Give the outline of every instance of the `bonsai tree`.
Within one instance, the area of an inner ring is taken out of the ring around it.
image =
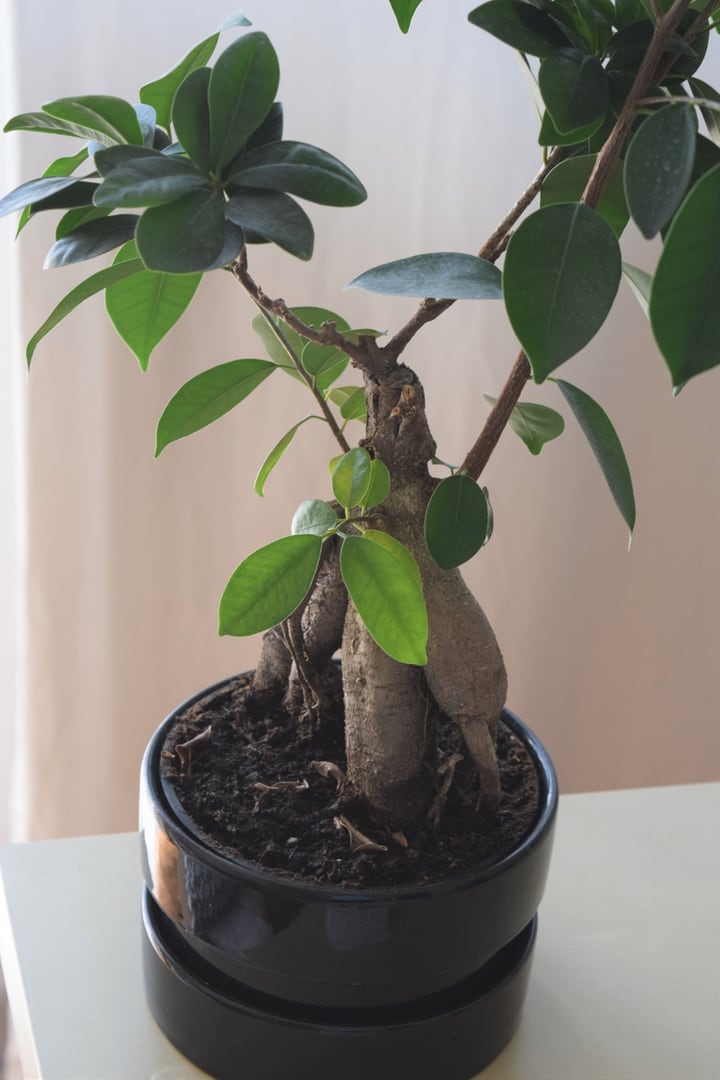
[[[310,409],[276,444],[254,480],[259,495],[301,426],[312,421],[327,425],[330,463],[327,498],[301,501],[287,535],[242,558],[220,601],[221,634],[265,634],[252,692],[259,706],[283,701],[303,725],[320,726],[344,717],[348,781],[382,820],[397,830],[425,813],[437,821],[446,789],[435,744],[435,716],[442,713],[458,726],[490,810],[501,798],[494,740],[508,682],[493,630],[458,570],[492,537],[492,509],[482,472],[507,426],[535,453],[564,430],[560,413],[522,399],[530,383],[550,380],[586,435],[630,533],[636,520],[632,482],[620,440],[600,404],[553,372],[591,341],[610,312],[623,275],[646,311],[674,390],[719,362],[712,312],[720,256],[720,94],[697,76],[720,1],[660,0],[489,0],[469,13],[470,34],[482,29],[522,55],[540,107],[539,171],[478,251],[418,254],[359,273],[354,287],[419,298],[413,318],[386,336],[321,308],[291,307],[253,276],[252,245],[272,242],[300,260],[312,257],[314,229],[298,199],[345,208],[367,197],[356,174],[323,149],[284,139],[277,56],[266,34],[251,29],[215,54],[221,34],[248,22],[238,14],[190,51],[172,71],[140,88],[138,105],[102,94],[61,99],[10,120],[5,129],[77,136],[79,153],[61,158],[0,201],[1,212],[21,211],[20,229],[41,211],[62,211],[46,266],[59,267],[115,252],[112,264],[88,277],[62,300],[28,343],[28,362],[43,337],[86,298],[103,291],[110,319],[145,369],[153,349],[189,306],[204,272],[231,273],[256,310],[253,324],[267,357],[240,359],[211,368],[180,387],[158,421],[157,452],[220,418],[271,376],[279,394],[285,376],[306,386]],[[478,436],[460,463],[443,463],[428,425],[421,382],[402,357],[415,336],[458,300],[503,301],[520,350]],[[662,250],[653,276],[623,262],[619,242],[630,217],[646,238],[662,235]],[[420,0],[390,0],[401,30],[407,32]],[[342,676],[332,659],[342,649]]]

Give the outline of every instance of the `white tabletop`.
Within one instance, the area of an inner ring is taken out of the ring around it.
[[[563,796],[549,886],[541,908],[539,936],[523,1021],[510,1045],[483,1074],[483,1080],[716,1080],[720,1075],[720,843],[720,784]],[[158,1031],[144,1004],[140,968],[140,876],[138,836],[130,834],[19,845],[0,850],[0,953],[26,1080],[195,1080],[205,1075],[185,1062]]]

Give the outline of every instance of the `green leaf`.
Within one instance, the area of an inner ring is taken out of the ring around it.
[[[352,171],[340,161],[321,149],[304,143],[282,140],[257,147],[241,157],[227,182],[233,184],[285,192],[322,204],[343,207],[356,206],[367,198],[366,190]]]
[[[167,160],[166,155],[162,155],[159,151],[150,147],[125,144],[119,144],[112,146],[101,148],[94,153],[93,158],[94,165],[102,177],[106,177],[115,169],[142,158],[155,158],[162,157]]]
[[[303,382],[302,376],[298,373],[285,349],[278,338],[265,315],[259,314],[252,321],[252,326],[266,350],[271,360],[289,374]],[[341,333],[349,330],[349,325],[342,317],[327,309],[307,306],[299,306],[292,309],[293,314],[307,325],[320,329],[325,322],[332,322]],[[324,366],[326,360],[332,368],[336,362],[334,346],[314,346],[323,353],[307,353],[307,360],[310,365],[317,363],[316,370],[308,373],[318,376],[317,383],[322,389],[327,373]],[[303,355],[306,347],[309,343],[279,319],[272,320],[295,355],[299,360]]]
[[[139,273],[111,285],[106,289],[106,310],[119,335],[137,358],[142,370],[147,370],[150,357],[155,347],[176,323],[189,305],[202,279],[202,274],[180,275],[158,273],[143,268]]]
[[[139,253],[148,269],[179,273],[189,273],[209,269],[222,251],[225,238],[224,200],[221,194],[202,189],[190,192],[172,202],[147,209],[137,224],[136,237]]]
[[[711,140],[715,145],[720,146],[720,113],[718,109],[700,105],[700,110]],[[701,80],[693,78],[690,82],[691,90],[695,96],[720,105],[720,95],[713,87]]]
[[[311,533],[280,538],[253,553],[239,565],[229,580],[221,599],[219,613],[219,633],[223,635],[246,636],[267,630],[286,619],[300,604],[311,587],[320,559],[322,540]]]
[[[524,220],[511,238],[505,261],[503,275],[506,308],[513,328],[529,359],[535,380],[540,383],[549,373],[583,348],[596,334],[610,310],[618,288],[621,274],[621,259],[617,239],[606,221],[584,204],[561,204],[542,208]]]
[[[533,455],[538,455],[546,443],[558,437],[563,433],[565,425],[563,417],[554,410],[543,405],[531,403],[519,403],[513,408],[509,421],[510,428],[523,442]],[[496,398],[484,394],[485,399],[491,404],[495,404]]]
[[[117,97],[102,95],[85,95],[74,98],[65,98],[43,105],[43,111],[53,117],[94,133],[91,137],[104,144],[124,143],[143,144],[143,138],[137,115],[131,104]]]
[[[519,51],[533,56],[544,57],[554,49],[567,45],[568,38],[557,23],[548,13],[529,3],[524,3],[519,0],[490,0],[471,12],[468,16],[469,21]]]
[[[279,83],[279,64],[274,48],[265,33],[253,32],[238,39],[225,49],[215,63],[210,79],[208,96],[210,115],[210,138],[213,162],[217,168],[222,168],[232,161],[251,135],[261,124],[272,106]]]
[[[482,489],[467,474],[457,473],[439,481],[427,505],[424,527],[427,547],[436,563],[445,571],[463,564],[478,552],[485,542],[489,523],[488,501]]]
[[[326,501],[314,499],[304,501],[297,509],[292,521],[291,532],[295,535],[308,533],[322,537],[335,529],[338,524],[337,514]]]
[[[605,117],[610,100],[610,85],[603,67],[596,58],[573,48],[561,48],[550,53],[541,63],[538,79],[541,92],[556,129],[564,135]]]
[[[720,279],[720,166],[716,166],[699,180],[682,203],[668,231],[654,277],[649,306],[650,321],[659,348],[669,368],[675,389],[680,387],[692,377],[717,365],[720,361],[720,349],[717,330],[718,286]]]
[[[158,423],[155,456],[159,455],[168,444],[206,427],[227,413],[242,401],[274,371],[275,367],[270,362],[259,359],[241,359],[218,365],[194,377],[184,384],[167,405]]]
[[[245,244],[245,237],[242,229],[226,219],[224,231],[224,239],[223,246],[216,260],[206,269],[211,270],[220,269],[229,265],[239,254]]]
[[[122,214],[91,221],[79,226],[75,230],[56,242],[49,251],[44,263],[44,269],[61,267],[93,258],[120,246],[133,238],[138,219],[136,215]]]
[[[623,262],[622,267],[623,274],[642,309],[645,315],[649,317],[649,301],[652,285],[652,275],[642,269],[627,263]]]
[[[21,114],[8,121],[3,130],[6,132],[23,130],[41,133],[78,137],[83,139],[96,141],[106,145],[112,145],[113,141],[110,137],[95,128],[60,119],[45,112],[33,112],[31,113]]]
[[[302,349],[300,359],[305,370],[312,376],[315,386],[325,393],[336,379],[346,370],[350,358],[338,348],[319,345],[313,342],[306,342]],[[337,402],[337,404],[343,405],[346,399]]]
[[[60,157],[51,163],[44,171],[42,178],[68,176],[74,172],[77,167],[88,159],[88,148],[84,147],[76,155]],[[20,234],[34,212],[39,209],[43,209],[42,204],[37,207],[26,206],[20,216],[17,227],[16,236]]]
[[[205,65],[212,55],[220,35],[216,33],[194,46],[179,64],[159,78],[143,86],[140,91],[140,102],[153,106],[156,110],[158,126],[169,130],[172,104],[175,94],[179,86],[190,72]]]
[[[451,299],[502,299],[502,276],[500,270],[488,261],[469,254],[448,252],[417,255],[377,266],[356,277],[347,287],[362,288],[372,292],[421,298],[432,297]]]
[[[627,202],[633,219],[644,236],[649,239],[655,235],[669,222],[687,190],[693,167],[697,130],[697,121],[693,108],[670,104],[653,113],[644,120],[633,136],[625,155],[624,178]]]
[[[558,378],[556,383],[565,397],[588,441],[605,478],[617,507],[632,534],[636,518],[636,510],[631,476],[623,448],[612,424],[601,406],[582,390]]]
[[[579,202],[592,172],[597,156],[593,154],[572,157],[560,162],[547,176],[541,190],[541,207],[560,203]],[[608,222],[617,236],[621,235],[630,218],[625,199],[622,164],[618,162],[611,172],[596,210]]]
[[[390,0],[391,5],[396,17],[399,26],[402,32],[406,34],[408,31],[414,14],[422,0]]]
[[[362,505],[364,510],[380,505],[386,498],[389,493],[391,485],[391,478],[389,470],[380,459],[376,458],[371,461],[369,480],[365,491],[362,497]]]
[[[312,257],[314,239],[313,227],[305,211],[290,197],[284,193],[259,189],[247,189],[231,198],[225,208],[226,217],[244,229],[256,233],[304,261]]]
[[[190,72],[177,88],[172,105],[172,122],[179,141],[197,167],[206,175],[212,171],[213,161],[210,145],[210,120],[208,98],[208,93],[211,71],[209,67],[199,67]]]
[[[367,409],[364,387],[336,387],[328,393],[328,399],[340,407],[341,413],[344,420],[354,419],[364,421],[367,417]]]
[[[59,221],[56,228],[55,233],[56,240],[60,240],[81,225],[94,220],[108,216],[111,212],[109,208],[98,208],[91,205],[68,210]]]
[[[549,110],[543,115],[538,141],[541,146],[548,147],[573,146],[585,143],[604,125],[602,116],[582,127],[566,133],[559,132],[553,122]]]
[[[71,176],[49,176],[25,182],[4,196],[0,201],[0,217],[32,205],[68,188],[78,184],[77,179]]]
[[[176,200],[187,193],[199,190],[208,196],[213,194],[207,178],[201,175],[192,163],[180,157],[171,157],[158,153],[146,154],[113,169],[96,190],[94,197],[95,205],[116,208],[147,207],[157,207]]]
[[[422,666],[427,663],[426,649],[428,632],[427,616],[419,573],[409,567],[410,552],[397,541],[383,534],[381,543],[375,536],[366,534],[360,537],[350,536],[343,540],[340,557],[341,573],[351,599],[368,631],[379,647],[398,662]]]
[[[325,418],[313,414],[306,416],[289,430],[272,449],[258,471],[255,481],[254,488],[257,494],[262,497],[264,493],[264,487],[269,475],[286,451],[300,427],[312,419],[322,420]]]
[[[29,341],[26,351],[26,358],[29,366],[38,343],[83,301],[117,281],[135,274],[144,268],[140,259],[129,259],[102,270],[86,279],[68,293],[53,310],[50,315]]]
[[[347,510],[361,505],[370,480],[372,460],[367,450],[357,447],[342,455],[332,474],[332,482],[333,492],[338,502]]]

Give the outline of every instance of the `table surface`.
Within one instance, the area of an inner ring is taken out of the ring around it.
[[[561,800],[556,843],[547,892],[541,908],[539,936],[522,1024],[509,1046],[482,1075],[484,1080],[716,1080],[720,1073],[720,853],[720,787],[720,783],[564,796]],[[158,1030],[144,1004],[140,964],[140,877],[138,835],[124,834],[12,846],[0,850],[0,954],[25,1077],[46,1080],[196,1080],[206,1075],[184,1061]]]

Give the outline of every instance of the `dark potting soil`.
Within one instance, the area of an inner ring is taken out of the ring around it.
[[[358,799],[349,800],[332,774],[323,777],[312,762],[329,762],[345,771],[341,723],[334,731],[313,734],[303,722],[281,710],[266,716],[246,707],[250,677],[242,674],[187,709],[176,721],[166,738],[161,765],[164,784],[170,784],[183,808],[210,845],[229,857],[238,857],[287,876],[308,881],[358,887],[421,884],[441,880],[496,862],[511,851],[531,829],[538,815],[538,783],[535,767],[521,742],[500,724],[497,743],[503,800],[497,813],[489,816],[481,807],[478,781],[465,756],[456,769],[439,825],[424,819],[400,836],[392,837]],[[442,754],[464,753],[460,733],[450,721],[440,721],[437,737]],[[385,850],[351,850],[350,833],[340,818]],[[211,733],[184,751],[174,749],[206,731],[209,725]]]

